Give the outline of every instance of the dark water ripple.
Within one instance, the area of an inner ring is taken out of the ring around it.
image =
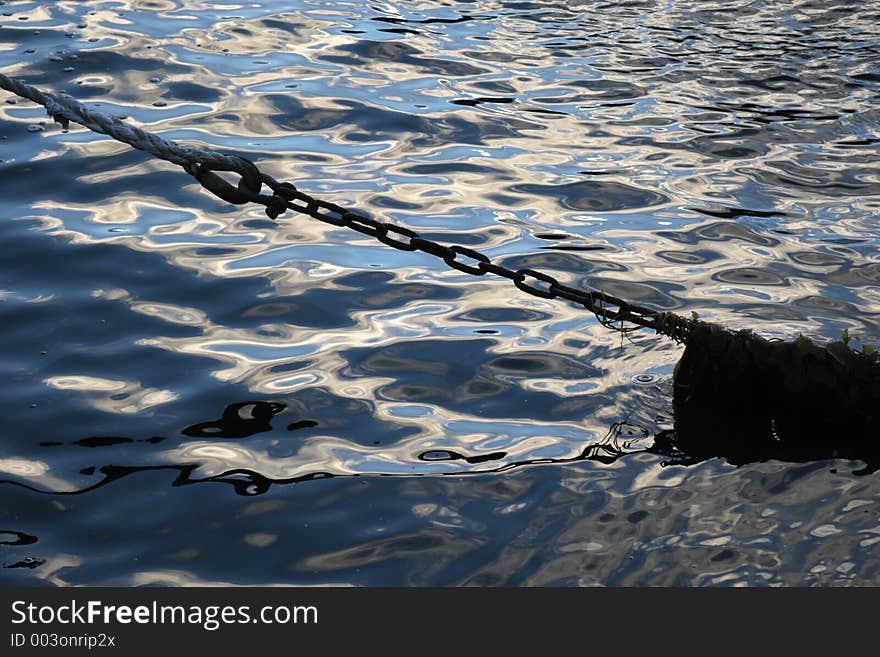
[[[426,256],[389,250],[358,234],[297,217],[271,223],[256,209],[227,206],[207,195],[180,170],[77,127],[65,133],[31,103],[4,95],[0,110],[0,327],[0,496],[0,584],[46,584],[667,585],[878,584],[877,475],[853,476],[858,461],[766,462],[733,466],[718,458],[688,467],[668,465],[648,451],[655,435],[671,426],[671,375],[680,348],[644,334],[629,344],[565,303],[529,298],[498,280],[467,277]],[[356,3],[280,2],[227,6],[169,0],[62,3],[0,1],[0,70],[50,90],[61,90],[172,138],[245,153],[271,173],[323,198],[417,229],[432,239],[475,247],[508,266],[533,268],[641,303],[775,336],[836,338],[845,330],[870,345],[880,343],[880,261],[877,256],[880,10],[874,3],[761,1]]]

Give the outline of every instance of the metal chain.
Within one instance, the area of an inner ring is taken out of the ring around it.
[[[283,201],[284,208],[304,214],[330,225],[348,228],[372,237],[389,246],[404,251],[420,251],[441,259],[451,268],[475,276],[491,273],[509,280],[521,291],[542,299],[561,298],[578,304],[594,313],[602,325],[625,334],[642,327],[669,334],[662,329],[670,326],[670,313],[662,313],[630,303],[601,291],[584,290],[564,285],[551,275],[528,268],[512,269],[493,262],[488,256],[473,249],[458,245],[446,246],[423,237],[416,231],[393,223],[380,221],[350,211],[336,204],[315,198],[299,190],[292,183],[279,183],[263,173],[263,180],[273,191],[277,201],[265,204],[267,215],[275,219]],[[255,197],[254,202],[263,202]]]
[[[670,312],[660,312],[632,304],[601,291],[579,289],[564,285],[551,275],[528,268],[512,269],[493,262],[489,257],[473,249],[459,245],[447,246],[423,237],[411,229],[357,214],[335,204],[317,199],[299,190],[292,183],[280,183],[260,170],[247,158],[180,145],[87,107],[66,94],[56,96],[39,90],[19,80],[0,74],[0,87],[44,105],[51,117],[66,127],[70,120],[180,165],[206,189],[227,202],[238,204],[253,202],[263,205],[268,216],[274,219],[287,210],[305,214],[330,225],[352,229],[402,251],[421,251],[441,259],[451,268],[475,276],[491,273],[509,280],[521,291],[542,299],[561,298],[580,305],[594,313],[603,326],[625,334],[643,327],[652,329],[679,342],[686,342],[697,319],[687,319]],[[234,172],[241,176],[236,187],[218,175],[216,171]],[[261,193],[263,183],[273,191],[272,195]]]

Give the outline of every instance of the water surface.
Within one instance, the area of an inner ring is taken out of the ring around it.
[[[7,585],[282,584],[425,585],[811,585],[880,583],[877,475],[855,476],[859,461],[759,462],[733,466],[721,457],[684,468],[647,451],[658,433],[671,428],[671,375],[682,348],[644,331],[625,340],[570,303],[526,296],[499,278],[466,276],[426,254],[397,252],[353,231],[290,215],[269,222],[259,207],[227,206],[178,168],[76,126],[64,132],[39,106],[4,93],[0,112],[0,376],[0,582]],[[510,268],[529,267],[648,306],[781,337],[839,338],[844,329],[866,344],[880,344],[880,260],[877,253],[880,6],[869,2],[275,2],[235,3],[127,0],[108,2],[0,2],[0,70],[49,91],[62,91],[172,139],[243,153],[268,173],[324,199],[418,230],[432,239],[478,249]]]

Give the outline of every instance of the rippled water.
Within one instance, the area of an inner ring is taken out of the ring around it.
[[[38,106],[4,93],[0,113],[0,323],[0,474],[0,583],[75,584],[650,585],[880,584],[877,475],[855,476],[858,461],[766,462],[733,466],[720,458],[683,468],[647,451],[657,433],[671,427],[671,373],[682,348],[644,332],[626,341],[568,303],[527,297],[501,279],[468,277],[427,255],[395,251],[359,234],[290,215],[273,224],[255,207],[225,206],[176,167],[78,127],[64,133]],[[530,267],[646,305],[773,336],[835,338],[845,329],[868,343],[880,343],[880,263],[878,241],[880,110],[880,5],[872,2],[255,2],[128,0],[108,2],[0,2],[0,70],[50,91],[63,90],[167,137],[246,154],[270,174],[318,196],[424,232],[433,239],[475,247],[510,267]]]

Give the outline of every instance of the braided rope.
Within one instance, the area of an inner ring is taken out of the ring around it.
[[[52,118],[67,128],[70,121],[80,124],[95,132],[108,135],[137,149],[142,150],[188,169],[203,166],[216,170],[233,171],[245,176],[251,172],[238,156],[225,155],[217,151],[186,146],[173,142],[129,124],[116,117],[91,109],[71,96],[62,92],[58,96],[40,90],[28,84],[0,73],[0,87],[44,106]]]

